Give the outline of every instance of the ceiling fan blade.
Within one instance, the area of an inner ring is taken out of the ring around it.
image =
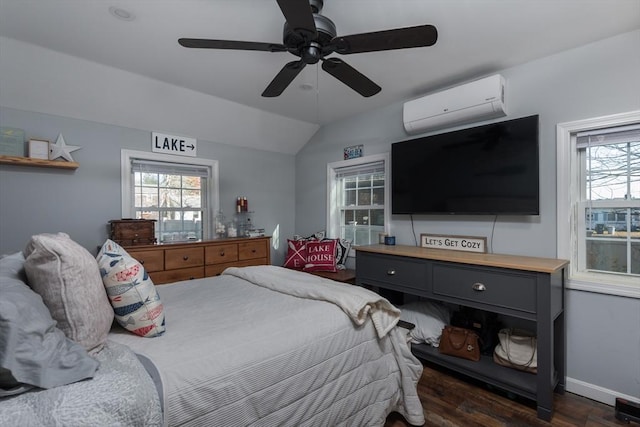
[[[288,24],[289,28],[306,40],[315,40],[317,36],[317,31],[311,7],[308,0],[276,0]]]
[[[335,37],[330,43],[335,46],[335,52],[342,54],[349,54],[420,47],[430,46],[436,43],[438,35],[437,30],[433,25],[423,25],[421,26],[400,28],[388,30]]]
[[[293,61],[286,64],[271,82],[261,95],[264,97],[278,97],[289,85],[302,70],[306,65],[303,61]]]
[[[322,69],[354,90],[364,97],[369,97],[374,95],[381,91],[381,87],[362,74],[342,60],[337,58],[330,58],[323,60]]]
[[[286,46],[276,43],[253,42],[245,41],[222,40],[206,39],[185,38],[180,38],[178,41],[183,47],[192,48],[221,49],[244,50],[278,52],[287,51]]]

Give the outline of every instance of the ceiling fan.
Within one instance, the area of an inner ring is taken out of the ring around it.
[[[262,93],[262,97],[277,97],[283,92],[307,64],[315,64],[322,60],[322,69],[364,97],[370,97],[380,92],[381,87],[339,58],[326,58],[334,52],[342,55],[429,46],[433,45],[437,40],[437,29],[431,25],[425,25],[343,36],[337,36],[335,24],[328,18],[319,14],[323,6],[323,0],[276,0],[285,18],[282,44],[276,43],[228,40],[181,38],[177,41],[184,47],[192,48],[246,50],[276,52],[288,52],[300,58],[285,65]]]

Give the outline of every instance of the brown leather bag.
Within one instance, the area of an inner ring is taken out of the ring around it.
[[[468,329],[446,325],[443,329],[439,345],[439,353],[454,356],[474,361],[480,361],[480,346],[479,339],[476,333]]]

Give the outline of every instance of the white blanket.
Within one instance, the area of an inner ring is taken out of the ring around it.
[[[400,315],[400,310],[393,306],[389,301],[377,294],[364,288],[338,282],[302,272],[275,266],[256,266],[243,268],[233,267],[227,268],[222,274],[232,275],[249,281],[256,285],[297,297],[324,301],[332,303],[341,308],[357,325],[361,325],[370,318],[376,329],[379,338],[384,337],[398,322]]]

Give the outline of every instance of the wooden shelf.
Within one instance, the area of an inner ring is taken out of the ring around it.
[[[48,160],[42,159],[37,159],[25,157],[9,156],[0,155],[0,164],[15,165],[19,166],[42,167],[49,168],[70,169],[74,170],[79,167],[79,163],[75,162],[57,161]]]

